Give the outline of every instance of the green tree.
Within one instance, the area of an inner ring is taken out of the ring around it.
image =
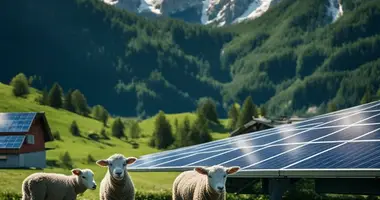
[[[75,120],[73,121],[72,122],[70,127],[70,131],[73,136],[80,136],[81,134],[80,135],[80,130]]]
[[[332,112],[337,111],[337,107],[335,103],[332,101],[330,101],[327,106],[327,110],[328,112]]]
[[[179,123],[177,117],[174,122],[174,127],[175,125],[176,132],[178,132],[180,127],[179,128]]]
[[[120,139],[120,138],[125,137],[127,140],[127,137],[125,135],[124,130],[125,132],[125,127],[121,119],[119,118],[118,118],[113,122],[112,127],[112,136],[113,136]]]
[[[88,154],[87,159],[87,164],[92,164],[97,161],[95,159],[91,154]]]
[[[30,91],[29,90],[29,86],[27,77],[22,73],[18,73],[11,81],[10,84],[13,87],[12,91],[14,95],[14,96],[18,97],[28,95]]]
[[[183,122],[179,128],[178,127],[177,138],[177,145],[180,147],[188,146],[190,144],[189,139],[190,132],[191,130],[191,126],[190,121],[188,116],[186,116],[183,121]]]
[[[39,103],[42,105],[48,105],[48,94],[47,87],[44,87],[43,92],[42,90],[42,95],[39,100]]]
[[[61,154],[59,158],[62,163],[63,167],[67,168],[68,169],[74,168],[73,167],[73,162],[71,157],[68,151],[67,151],[63,154]]]
[[[260,114],[262,117],[266,117],[267,115],[267,113],[265,105],[261,105],[260,108]]]
[[[138,139],[140,137],[141,129],[138,122],[137,121],[133,121],[130,127],[129,133],[130,131],[130,137],[133,139]]]
[[[207,142],[212,141],[212,137],[211,136],[208,129],[208,121],[206,118],[202,113],[199,113],[198,112],[197,117],[192,126],[191,129],[189,136],[189,140],[191,143],[191,145],[203,143]]]
[[[69,89],[64,98],[63,108],[66,110],[70,111],[71,112],[75,112],[75,108],[72,101],[72,93],[73,93],[72,89]]]
[[[368,103],[372,101],[371,89],[368,85],[368,88],[367,86],[364,94],[360,102],[360,104],[364,104]]]
[[[94,106],[92,110],[92,114],[94,117],[96,119],[102,122],[103,122],[104,127],[105,126],[107,126],[107,122],[109,117],[109,113],[108,112],[104,107],[100,105],[95,105],[97,106]]]
[[[167,120],[164,112],[163,111],[159,111],[158,115],[156,116],[155,123],[155,127],[154,132],[152,136],[152,142],[156,148],[160,149],[164,149],[169,147],[170,146],[174,143],[174,138],[172,134],[172,130],[171,125],[168,120]]]
[[[49,92],[48,97],[48,105],[55,108],[61,108],[63,104],[62,98],[63,96],[63,91],[61,86],[56,82],[56,84],[55,82]]]
[[[218,123],[219,123],[216,107],[216,103],[210,98],[203,98],[199,100],[197,111],[198,112],[202,113],[206,118],[207,119],[213,122]]]
[[[231,105],[231,106],[228,112],[228,114],[229,122],[228,127],[233,130],[234,129],[238,126],[237,125],[239,117],[239,112],[235,104]]]
[[[108,137],[108,135],[105,129],[103,127],[100,132],[100,136],[101,135],[103,139],[107,140],[111,139]]]
[[[88,106],[87,101],[84,95],[77,89],[78,90],[74,90],[72,94],[72,102],[75,108],[75,112],[79,114],[84,116],[88,116],[89,112],[89,110]]]
[[[242,107],[241,113],[239,117],[239,121],[238,125],[241,126],[242,126],[252,120],[252,117],[257,117],[257,110],[255,105],[252,100],[252,97],[250,96],[248,96],[245,100]]]

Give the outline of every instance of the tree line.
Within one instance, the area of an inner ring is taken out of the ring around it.
[[[92,108],[88,105],[87,100],[84,94],[80,90],[76,89],[75,90],[69,89],[65,94],[63,89],[59,83],[55,82],[49,90],[45,87],[42,92],[42,95],[36,98],[36,100],[39,104],[49,106],[58,109],[64,109],[70,112],[76,113],[83,116],[88,117],[92,114],[92,117],[102,122],[106,127],[109,116],[108,111],[101,105],[96,105]],[[28,79],[23,73],[19,73],[13,78],[10,83],[14,96],[19,97],[26,97],[30,92],[30,86],[32,83],[33,79],[31,78]]]

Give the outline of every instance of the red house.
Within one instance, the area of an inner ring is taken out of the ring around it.
[[[44,112],[19,112],[17,113],[0,113],[0,168],[46,168],[46,156],[45,143],[54,140],[52,135]]]

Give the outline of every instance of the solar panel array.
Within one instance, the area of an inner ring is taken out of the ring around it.
[[[296,123],[256,132],[202,144],[143,156],[129,167],[129,171],[184,171],[197,166],[210,166],[214,165],[235,166],[240,166],[242,172],[263,170],[336,169],[367,169],[380,168],[380,102],[373,102],[368,104],[318,116]]]
[[[24,113],[0,113],[0,132],[28,132],[31,125],[37,113],[33,112],[26,112]]]
[[[23,143],[25,139],[25,136],[18,135],[15,135],[11,136],[0,136],[0,149],[19,149]]]

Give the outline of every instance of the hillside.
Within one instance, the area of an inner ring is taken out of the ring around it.
[[[33,111],[45,111],[50,127],[53,133],[59,131],[62,141],[57,140],[47,143],[47,148],[53,148],[47,151],[47,162],[49,167],[43,171],[50,172],[55,172],[69,174],[69,169],[63,168],[60,156],[67,151],[70,155],[73,163],[75,167],[86,168],[91,168],[95,173],[95,180],[99,183],[105,172],[104,168],[99,167],[93,162],[88,163],[88,157],[89,153],[95,160],[106,158],[114,153],[122,153],[128,156],[134,156],[138,157],[147,154],[159,151],[148,146],[148,140],[152,133],[153,129],[153,119],[148,119],[140,122],[143,138],[138,139],[139,148],[134,149],[131,144],[125,141],[110,137],[110,140],[103,140],[95,141],[88,138],[88,133],[99,133],[102,127],[102,123],[93,119],[84,117],[61,109],[58,110],[47,106],[38,105],[35,100],[41,93],[33,88],[27,98],[17,98],[13,96],[11,87],[0,83],[0,112]],[[131,173],[137,189],[141,191],[149,191],[170,190],[173,181],[177,173]],[[0,176],[4,181],[0,182],[1,193],[5,191],[15,192],[19,193],[22,181],[26,176],[40,170],[13,170],[7,169],[5,170],[0,170]],[[77,122],[83,137],[73,137],[69,131],[70,125],[73,120]],[[174,123],[174,119],[182,120],[188,115],[191,121],[196,117],[191,113],[178,114],[168,115],[167,116],[171,123]],[[85,192],[84,198],[98,199],[98,190],[94,191]],[[211,133],[214,139],[226,138],[229,134]],[[110,128],[106,128],[108,135],[110,135]],[[114,120],[110,119],[109,124]]]
[[[326,104],[333,102],[340,108],[360,103],[368,85],[373,85],[368,90],[374,95],[380,84],[378,52],[380,47],[380,26],[376,25],[380,17],[380,0],[357,1],[347,0],[342,2],[344,15],[334,22],[333,18],[327,12],[329,1],[323,0],[285,0],[281,1],[256,20],[215,29],[198,25],[193,25],[171,19],[149,20],[104,4],[96,0],[59,0],[54,2],[43,0],[37,2],[25,2],[5,1],[0,9],[0,22],[4,30],[0,33],[5,42],[0,48],[0,61],[3,71],[0,75],[1,82],[7,82],[19,72],[41,76],[42,81],[33,85],[40,89],[57,81],[67,90],[71,88],[78,88],[85,94],[90,105],[99,104],[104,105],[112,114],[127,116],[152,116],[161,109],[168,113],[186,112],[194,110],[198,99],[205,96],[213,97],[219,104],[219,116],[226,116],[225,107],[235,101],[240,103],[247,95],[251,95],[258,106],[265,103],[271,115],[291,114],[295,113],[301,115],[326,112]]]

